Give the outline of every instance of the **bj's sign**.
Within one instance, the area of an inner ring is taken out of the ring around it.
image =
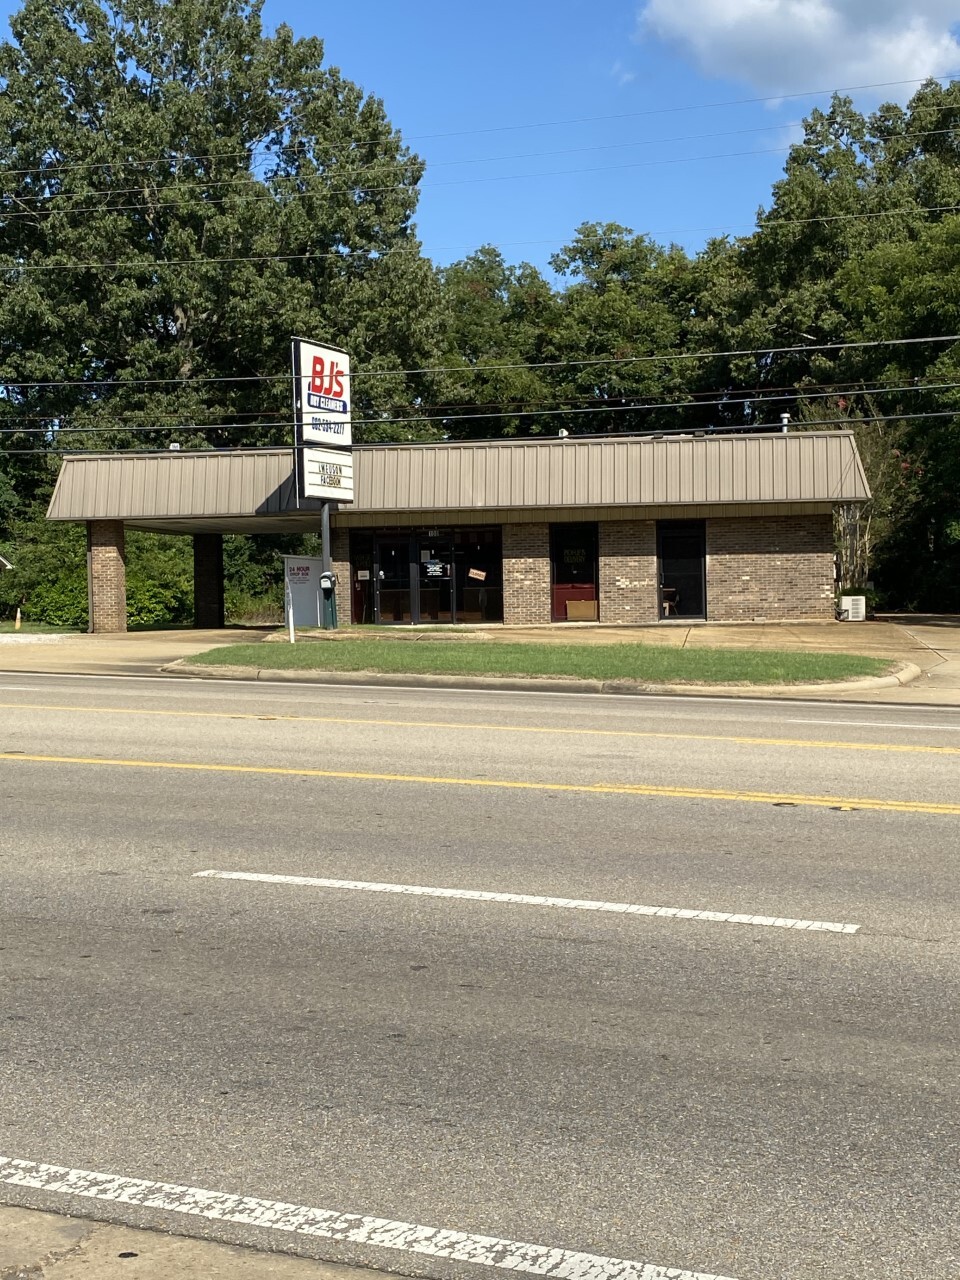
[[[351,408],[350,357],[341,350],[293,338],[292,348],[295,389],[295,412],[298,444],[318,444],[350,448],[352,443]]]

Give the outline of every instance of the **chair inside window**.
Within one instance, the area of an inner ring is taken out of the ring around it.
[[[668,617],[672,615],[677,615],[679,603],[679,592],[677,588],[665,586],[661,588],[662,613],[664,617]]]

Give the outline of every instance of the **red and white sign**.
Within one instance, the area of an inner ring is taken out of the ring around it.
[[[294,371],[296,383],[296,408],[298,443],[327,445],[348,448],[352,446],[350,359],[348,354],[338,349],[295,338],[293,342]]]

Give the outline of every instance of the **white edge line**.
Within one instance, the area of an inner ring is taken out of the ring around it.
[[[874,727],[902,729],[918,729],[942,732],[960,731],[960,720],[953,724],[936,724],[892,721],[886,722],[880,722],[851,719],[845,720],[807,719],[793,718],[784,719],[783,723],[790,724],[837,726],[842,726],[846,728],[857,728]]]
[[[473,1234],[226,1193],[76,1169],[0,1156],[0,1181],[8,1185],[154,1209],[212,1220],[318,1237],[348,1243],[387,1248],[564,1280],[732,1280],[726,1277]]]
[[[587,911],[745,925],[806,931],[851,934],[858,932],[860,926],[855,924],[695,909],[529,895],[523,894],[345,880],[313,877],[209,869],[193,873],[193,878],[249,881],[330,889],[480,901]]]

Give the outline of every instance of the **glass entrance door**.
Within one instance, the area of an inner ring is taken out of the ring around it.
[[[409,537],[397,538],[377,538],[375,545],[374,569],[375,577],[375,620],[377,624],[410,622],[415,620],[412,588],[411,541]]]
[[[454,618],[453,608],[454,598],[454,563],[452,538],[448,535],[432,537],[428,534],[414,537],[414,546],[418,568],[418,622],[452,622]]]
[[[661,620],[673,617],[706,618],[705,572],[706,568],[705,521],[663,521],[658,523],[659,589]]]

